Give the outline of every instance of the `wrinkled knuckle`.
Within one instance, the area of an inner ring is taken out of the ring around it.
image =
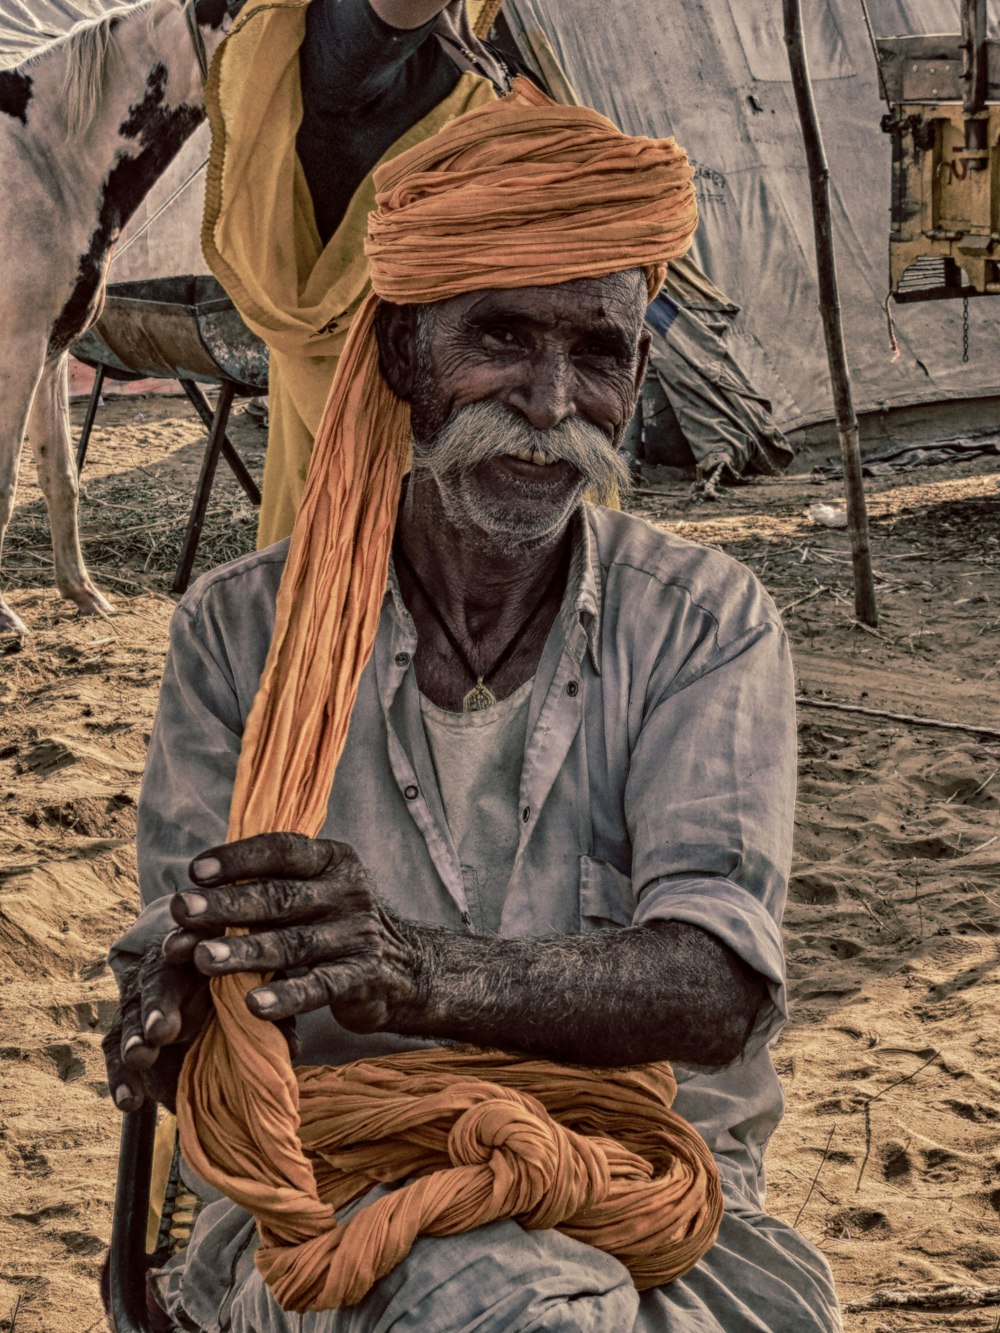
[[[264,937],[253,934],[232,937],[226,940],[230,950],[230,959],[240,966],[252,967],[261,963],[267,952],[267,946]]]
[[[304,862],[308,864],[308,854],[311,840],[304,835],[290,831],[280,831],[267,835],[269,849],[279,860],[297,866]]]
[[[294,927],[287,932],[290,958],[299,964],[305,966],[310,966],[323,961],[327,955],[321,940],[317,935],[316,931],[307,927]]]
[[[100,1041],[105,1060],[109,1067],[113,1064],[117,1065],[120,1050],[122,1035],[122,1025],[119,1018]]]
[[[352,845],[336,840],[324,840],[323,844],[327,857],[322,873],[328,874],[336,870],[345,871],[361,864],[357,855]]]
[[[261,882],[260,893],[268,915],[276,919],[280,919],[292,914],[302,905],[303,896],[302,889],[298,881],[289,879],[270,878]]]
[[[282,1010],[300,1012],[320,1005],[323,1001],[321,997],[323,987],[322,979],[314,973],[306,977],[290,978],[283,982],[281,988],[281,1006]]]
[[[338,906],[342,914],[374,918],[377,911],[377,900],[372,886],[362,870],[359,874],[353,873],[338,885]]]

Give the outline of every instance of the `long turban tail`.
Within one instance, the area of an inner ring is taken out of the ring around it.
[[[397,502],[409,448],[409,408],[393,394],[379,373],[373,316],[379,297],[398,303],[430,303],[474,290],[546,285],[642,267],[652,298],[663,280],[667,262],[685,253],[697,221],[691,168],[674,141],[629,137],[592,110],[556,105],[521,78],[508,98],[465,115],[379,169],[367,246],[374,288],[352,323],[318,436],[278,598],[273,641],[243,739],[230,811],[229,838],[289,829],[313,836],[321,829],[363,667],[373,647],[384,591]],[[282,1032],[248,1013],[244,998],[262,977],[240,974],[212,980],[216,1013],[184,1063],[178,1109],[182,1151],[196,1172],[256,1215],[262,1240],[257,1262],[283,1305],[297,1311],[357,1302],[425,1231],[445,1235],[510,1213],[583,1234],[628,1260],[635,1235],[609,1182],[657,1176],[658,1195],[635,1207],[645,1226],[656,1215],[655,1263],[645,1251],[632,1270],[641,1286],[668,1281],[693,1263],[714,1239],[721,1208],[714,1165],[706,1147],[689,1128],[651,1168],[621,1160],[578,1134],[570,1141],[557,1123],[567,1088],[579,1087],[583,1105],[593,1091],[577,1072],[534,1061],[517,1114],[553,1140],[542,1152],[561,1164],[555,1174],[557,1194],[573,1179],[578,1207],[548,1208],[537,1199],[514,1208],[519,1191],[484,1187],[477,1150],[455,1147],[464,1171],[481,1173],[465,1192],[453,1178],[455,1197],[465,1200],[454,1217],[423,1180],[391,1196],[400,1201],[373,1227],[366,1208],[341,1229],[333,1210],[385,1175],[386,1144],[369,1145],[367,1175],[354,1160],[338,1174],[324,1158],[321,1189],[300,1138],[300,1083],[307,1079],[311,1105],[327,1097],[331,1122],[354,1095],[342,1069],[293,1071]],[[670,1106],[674,1086],[667,1067],[652,1066],[659,1113]],[[625,1098],[631,1076],[601,1075],[604,1099]],[[452,1101],[451,1120],[467,1108],[468,1074]],[[513,1205],[476,1210],[467,1203],[486,1195]],[[609,1201],[606,1231],[594,1220],[601,1197]],[[425,1065],[402,1062],[412,1079]],[[361,1063],[378,1080],[379,1061]],[[438,1053],[434,1065],[456,1060]],[[417,1169],[405,1160],[402,1177]]]

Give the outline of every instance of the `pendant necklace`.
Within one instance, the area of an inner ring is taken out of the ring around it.
[[[523,636],[548,598],[562,572],[563,564],[560,560],[543,593],[490,668],[478,673],[472,666],[467,655],[428,592],[423,582],[398,542],[394,547],[394,558],[407,572],[467,673],[475,679],[475,685],[462,697],[463,712],[481,711],[496,705],[497,697],[484,681],[493,678],[506,665]]]

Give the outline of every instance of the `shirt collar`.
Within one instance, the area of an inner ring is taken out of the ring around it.
[[[596,672],[600,674],[599,647],[602,574],[589,518],[589,506],[584,502],[573,518],[572,544],[566,592],[559,612],[564,641],[573,651],[578,642],[577,660],[582,656],[583,644],[578,637],[581,628],[589,655]],[[386,594],[402,627],[415,637],[415,630],[411,616],[403,601],[393,560],[390,555]]]

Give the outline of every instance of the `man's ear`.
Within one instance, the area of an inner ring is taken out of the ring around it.
[[[379,363],[381,374],[395,394],[404,401],[411,401],[417,367],[417,307],[413,305],[399,305],[381,300],[375,311],[375,330],[379,353]]]
[[[636,396],[640,395],[647,371],[651,348],[651,335],[647,329],[643,328],[638,341],[637,354],[637,363],[634,382]]]

